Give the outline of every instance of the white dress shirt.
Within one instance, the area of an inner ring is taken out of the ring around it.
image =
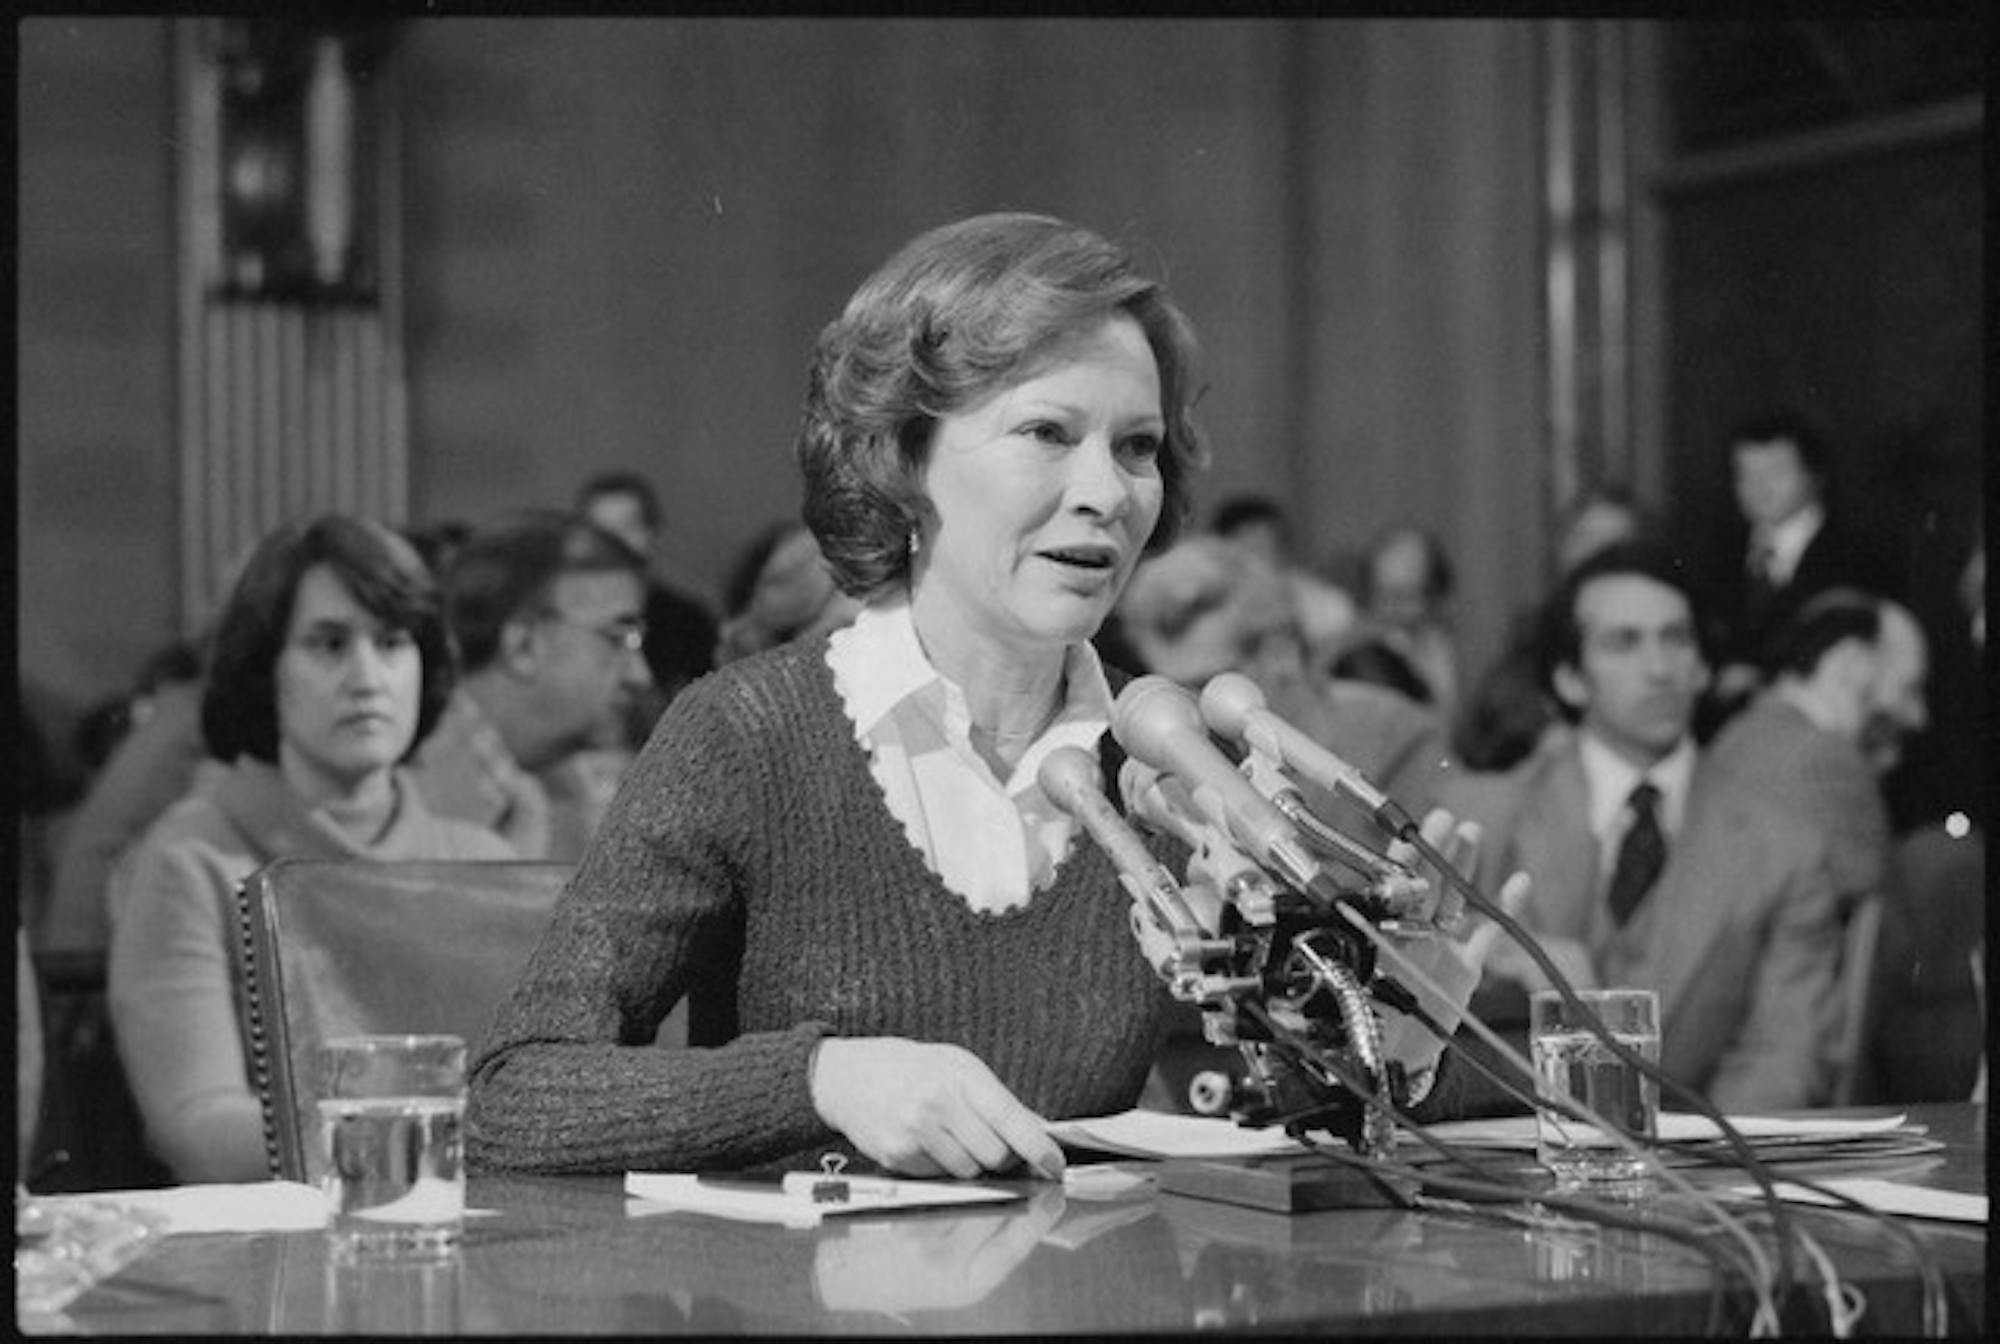
[[[1826,511],[1815,501],[1804,506],[1768,529],[1753,534],[1749,552],[1753,566],[1760,551],[1768,551],[1765,578],[1772,586],[1782,588],[1789,584],[1805,549],[1824,524]]]
[[[969,713],[962,690],[933,667],[917,638],[907,600],[898,599],[866,608],[830,640],[827,662],[857,739],[870,753],[872,774],[909,840],[944,883],[980,912],[1001,913],[1024,905],[1048,881],[1073,840],[1074,822],[1041,791],[1035,777],[1042,760],[1058,746],[1073,745],[1093,753],[1109,724],[1112,699],[1099,658],[1087,642],[1072,646],[1065,655],[1063,706],[1003,782],[971,746]]]

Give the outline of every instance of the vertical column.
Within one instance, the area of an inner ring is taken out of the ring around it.
[[[179,549],[180,626],[188,633],[213,605],[232,562],[273,527],[300,516],[335,508],[402,525],[408,497],[399,284],[398,220],[392,208],[359,214],[357,202],[394,202],[388,137],[373,137],[369,154],[358,153],[357,121],[378,114],[389,81],[352,79],[349,40],[301,21],[204,19],[175,21],[183,152],[179,172]],[[368,60],[379,60],[387,46],[379,34],[365,42]],[[310,72],[295,88],[284,86],[284,72],[296,67]],[[298,115],[272,110],[290,99]]]
[[[1543,26],[1541,98],[1543,109],[1543,252],[1545,321],[1547,329],[1547,396],[1549,427],[1544,473],[1549,518],[1578,490],[1582,474],[1579,414],[1579,354],[1577,185],[1574,21],[1554,20]]]
[[[1543,26],[1542,59],[1543,258],[1550,432],[1543,476],[1552,518],[1577,492],[1614,477],[1636,486],[1639,461],[1634,440],[1632,378],[1630,139],[1627,127],[1626,93],[1629,76],[1625,22],[1615,20],[1553,20]]]

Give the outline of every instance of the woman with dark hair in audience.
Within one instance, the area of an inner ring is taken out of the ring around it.
[[[851,624],[732,662],[676,699],[638,761],[473,1065],[467,1153],[478,1166],[544,1170],[708,1169],[811,1162],[832,1147],[906,1174],[967,1176],[1023,1166],[1053,1176],[1064,1162],[1045,1120],[1120,1110],[1139,1099],[1171,997],[1136,945],[1114,867],[1039,789],[1037,767],[1057,747],[1099,748],[1116,686],[1089,644],[1143,553],[1169,545],[1187,514],[1191,476],[1206,455],[1192,421],[1194,340],[1180,310],[1108,240],[1045,216],[992,214],[936,229],[912,241],[862,286],[816,346],[798,452],[806,479],[805,515],[841,589],[866,604]],[[684,994],[690,998],[689,1049],[652,1047],[660,1021]]]
[[[396,768],[436,722],[454,683],[452,653],[433,580],[410,544],[383,526],[339,514],[280,528],[252,554],[220,617],[201,713],[208,753],[225,766],[164,812],[115,870],[108,892],[112,925],[109,995],[119,1049],[154,1151],[182,1182],[248,1181],[267,1176],[260,1111],[237,1030],[229,955],[233,888],[257,869],[278,857],[507,859],[512,852],[490,831],[430,815]]]

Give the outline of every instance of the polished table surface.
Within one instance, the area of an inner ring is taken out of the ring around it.
[[[1285,1215],[1148,1191],[1088,1202],[1041,1182],[1024,1203],[827,1221],[812,1229],[741,1223],[685,1212],[630,1216],[619,1179],[486,1177],[470,1182],[469,1207],[493,1212],[470,1220],[463,1246],[440,1263],[349,1265],[329,1256],[320,1232],[172,1236],[75,1302],[54,1326],[89,1333],[457,1333],[1047,1334],[1261,1330],[1486,1334],[1743,1333],[1749,1294],[1734,1282],[1717,1299],[1709,1262],[1683,1245],[1648,1234],[1559,1222],[1533,1227],[1447,1212],[1356,1209]],[[1799,1208],[1798,1214],[1869,1304],[1859,1334],[1914,1334],[1920,1322],[1919,1279],[1910,1247],[1854,1213]],[[1798,1168],[1802,1175],[1878,1175],[1941,1189],[1985,1194],[1985,1105],[1961,1104],[1907,1108],[1947,1149],[1926,1157]],[[1907,1220],[1947,1282],[1951,1334],[1984,1332],[1986,1227]],[[1802,1327],[1824,1334],[1823,1316]]]

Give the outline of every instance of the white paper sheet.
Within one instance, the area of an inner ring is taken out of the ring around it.
[[[1884,1134],[1904,1126],[1907,1116],[1899,1114],[1893,1116],[1860,1118],[1827,1116],[1804,1119],[1750,1116],[1728,1116],[1730,1124],[1750,1139],[1812,1139],[1829,1140]],[[1536,1143],[1536,1121],[1534,1116],[1513,1116],[1492,1119],[1448,1122],[1427,1127],[1431,1133],[1443,1141],[1464,1146],[1514,1149],[1532,1152]],[[1661,1112],[1658,1137],[1664,1141],[1694,1141],[1721,1138],[1720,1127],[1703,1115],[1675,1112]]]
[[[1927,1188],[1899,1182],[1865,1178],[1830,1179],[1819,1183],[1848,1196],[1880,1212],[1905,1216],[1985,1224],[1988,1220],[1989,1197]],[[1778,1196],[1786,1201],[1822,1205],[1837,1205],[1837,1200],[1789,1181],[1775,1184]],[[1750,1197],[1759,1194],[1754,1184],[1731,1187],[1731,1193]]]
[[[319,1188],[301,1183],[275,1180],[261,1183],[237,1184],[199,1184],[166,1188],[38,1197],[38,1201],[57,1208],[66,1202],[115,1204],[139,1209],[165,1219],[165,1234],[307,1230],[323,1227],[327,1216],[325,1200]]]
[[[672,1211],[700,1212],[738,1220],[810,1227],[829,1216],[896,1213],[944,1206],[1015,1201],[1024,1197],[1017,1191],[944,1181],[887,1181],[871,1177],[870,1186],[886,1184],[886,1193],[858,1193],[843,1203],[816,1203],[775,1183],[678,1173],[629,1172],[625,1181],[628,1218]]]
[[[1220,1158],[1300,1152],[1300,1145],[1280,1129],[1247,1129],[1225,1118],[1182,1115],[1166,1112],[1135,1109],[1113,1115],[1054,1122],[1048,1132],[1060,1142],[1072,1146],[1147,1158]]]

